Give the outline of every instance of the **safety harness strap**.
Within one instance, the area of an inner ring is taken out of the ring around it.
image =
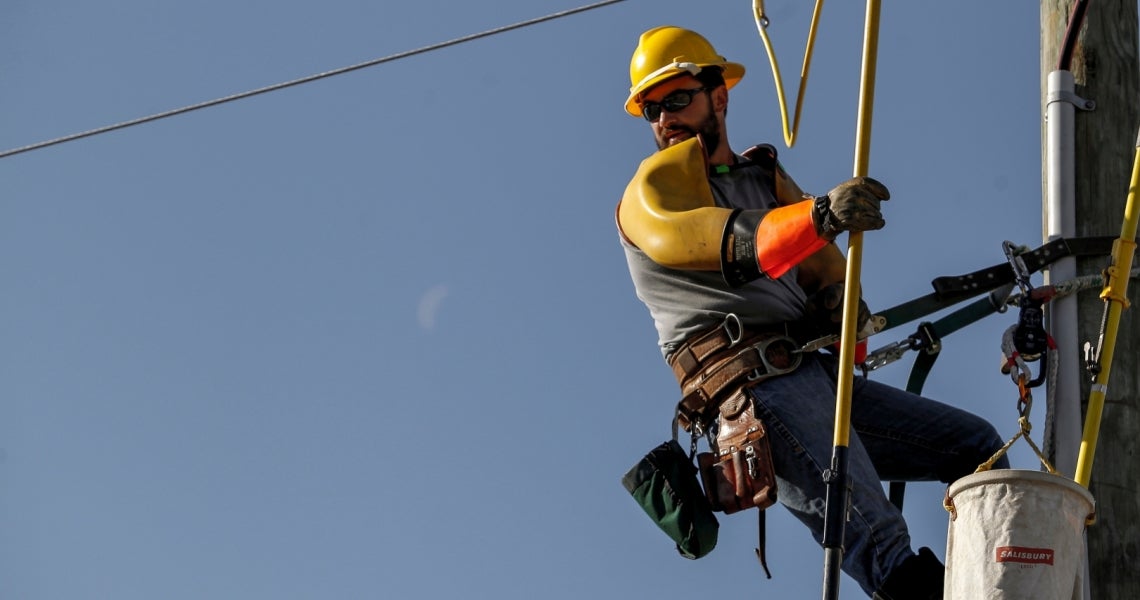
[[[931,282],[935,292],[885,310],[878,314],[887,321],[879,333],[930,314],[965,300],[1015,282],[1016,276],[1009,262],[1000,264],[963,275],[938,277]],[[1061,238],[1051,241],[1036,249],[1019,255],[1030,273],[1035,272],[1062,258],[1070,256],[1102,256],[1110,253],[1114,238],[1106,237]]]
[[[755,550],[756,555],[768,579],[772,578],[766,559],[766,510],[758,510],[758,544]]]

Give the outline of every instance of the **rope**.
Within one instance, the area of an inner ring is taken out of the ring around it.
[[[1020,438],[1024,438],[1034,451],[1041,462],[1051,474],[1058,475],[1058,473],[1031,438],[1029,434],[1032,427],[1027,417],[1018,417],[1020,431],[1014,436],[1000,449],[986,461],[977,467],[974,473],[980,473],[990,470],[995,462],[1008,451],[1011,446]]]
[[[0,159],[31,151],[106,133],[186,113],[300,85],[405,58],[530,26],[625,1],[621,0],[603,0],[596,3],[562,11],[434,44],[284,82],[263,87],[122,122],[0,152]]]

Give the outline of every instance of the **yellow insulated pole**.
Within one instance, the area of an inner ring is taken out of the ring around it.
[[[855,358],[857,317],[860,288],[863,232],[849,233],[841,346],[841,359],[834,444],[847,446],[849,441],[850,403]],[[869,167],[871,132],[877,57],[879,13],[880,0],[868,0],[867,14],[856,139],[856,148],[853,175],[857,177],[868,175]]]
[[[850,414],[857,332],[856,328],[860,287],[863,234],[859,232],[849,234],[838,379],[832,461],[831,468],[824,476],[827,487],[823,544],[825,555],[823,600],[837,600],[843,552],[843,540],[849,500],[848,451],[850,435]],[[854,170],[854,176],[867,176],[868,170],[879,30],[880,0],[867,0]]]
[[[1120,236],[1114,243],[1112,263],[1106,271],[1106,283],[1100,297],[1106,301],[1105,325],[1097,364],[1099,368],[1090,394],[1074,480],[1087,489],[1091,477],[1092,465],[1096,447],[1119,326],[1121,312],[1128,307],[1127,292],[1130,271],[1136,246],[1135,240],[1138,218],[1136,202],[1140,179],[1140,138],[1138,136],[1136,153]]]

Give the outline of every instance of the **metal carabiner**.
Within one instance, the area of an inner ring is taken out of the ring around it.
[[[1020,354],[1015,352],[1002,367],[1002,372],[1010,375],[1012,381],[1020,386],[1028,388],[1038,387],[1044,383],[1048,373],[1048,368],[1045,361],[1049,351],[1047,347],[1039,356],[1034,358],[1034,362],[1041,360],[1043,364],[1040,371],[1036,377],[1032,377],[1032,373],[1026,360]]]
[[[1024,247],[1015,245],[1013,242],[1007,240],[1003,242],[1003,250],[1014,273],[1015,279],[1023,294],[1028,294],[1033,290],[1030,280],[1030,272],[1024,261],[1020,255],[1025,251]]]
[[[1017,383],[1019,393],[1018,404],[1018,409],[1019,417],[1028,419],[1032,408],[1032,395],[1030,391],[1031,386],[1027,377],[1023,374],[1018,378]]]
[[[869,371],[875,370],[901,359],[908,351],[912,349],[912,341],[909,337],[903,340],[891,343],[868,354],[864,363],[865,368]]]
[[[1042,351],[1039,357],[1041,364],[1041,368],[1037,377],[1028,382],[1028,387],[1031,388],[1038,387],[1044,383],[1048,373],[1048,364],[1046,360],[1048,355],[1049,349],[1047,345]]]

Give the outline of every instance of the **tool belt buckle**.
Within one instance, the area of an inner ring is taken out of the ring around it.
[[[802,358],[802,354],[795,351],[799,348],[797,344],[792,338],[784,335],[774,334],[749,346],[742,352],[756,351],[763,367],[754,368],[745,378],[750,382],[754,382],[774,376],[789,373],[798,367]]]

